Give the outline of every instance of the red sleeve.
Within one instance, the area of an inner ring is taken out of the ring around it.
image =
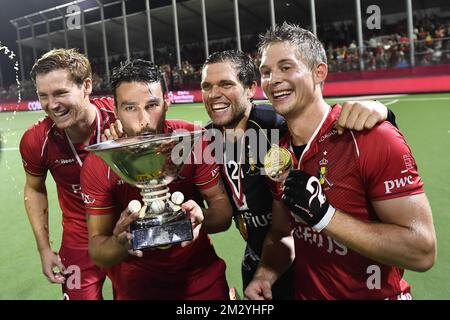
[[[195,170],[194,182],[199,190],[203,190],[208,189],[214,186],[219,182],[220,178],[220,169],[219,165],[199,164],[201,165],[196,165]]]
[[[423,183],[419,175],[416,163],[412,155],[411,150],[400,131],[395,128],[388,122],[384,122],[370,131],[366,131],[358,135],[357,142],[358,149],[360,153],[359,160],[360,170],[366,186],[369,197],[373,200],[383,200],[417,194],[424,192],[423,187]]]
[[[113,98],[108,97],[104,96],[105,97],[96,98],[92,99],[91,102],[92,103],[98,107],[99,109],[103,109],[106,111],[110,111],[114,112],[114,102]]]
[[[39,129],[38,124],[35,124],[25,132],[21,139],[19,148],[21,155],[24,168],[26,172],[32,175],[37,176],[44,176],[46,173],[48,168],[47,167],[44,158],[44,149],[47,142],[47,131],[43,135]]]
[[[117,177],[110,169],[104,161],[93,153],[90,153],[85,160],[82,167],[80,180],[83,197],[87,213],[95,215],[110,214],[114,212],[115,205],[113,189],[117,182]]]
[[[217,163],[213,152],[214,148],[209,139],[202,135],[202,139],[195,143],[194,144],[190,156],[185,163],[189,163],[193,164],[194,170],[194,183],[199,190],[203,190],[208,189],[216,185],[220,179],[220,167]],[[181,120],[167,120],[167,123],[174,132],[181,132],[186,131],[190,132],[196,130],[204,130],[204,128],[196,124]]]
[[[217,184],[221,178],[220,177],[220,173],[221,167],[217,163],[213,151],[212,144],[203,137],[202,139],[194,145],[194,148],[192,154],[194,158],[194,166],[195,170],[194,175],[194,182],[198,189],[201,190],[209,189]]]

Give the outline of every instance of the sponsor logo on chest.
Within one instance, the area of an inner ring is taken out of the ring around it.
[[[266,227],[270,225],[272,221],[272,214],[271,212],[267,214],[263,215],[259,215],[253,214],[249,211],[245,211],[244,213],[244,217],[248,225],[253,227],[254,228]]]
[[[348,248],[344,245],[329,236],[322,233],[319,233],[312,229],[312,228],[301,223],[297,223],[294,229],[293,234],[295,240],[299,245],[303,244],[315,246],[321,250],[325,251],[329,254],[341,256],[346,256],[348,253]]]

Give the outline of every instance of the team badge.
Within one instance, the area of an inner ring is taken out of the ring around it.
[[[319,181],[322,186],[325,182],[325,175],[327,171],[326,165],[328,164],[328,159],[327,161],[324,157],[323,159],[319,161],[320,168],[319,175]]]
[[[328,185],[328,187],[324,189],[327,189],[333,186],[333,182],[332,184],[327,178],[326,175],[328,171],[328,167],[327,167],[329,162],[326,158],[328,152],[326,151],[323,152],[323,157],[319,162],[319,181],[321,185],[325,185],[325,181]]]

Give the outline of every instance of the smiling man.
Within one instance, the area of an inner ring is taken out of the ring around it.
[[[101,132],[115,120],[113,112],[113,100],[105,98],[91,100],[90,95],[92,91],[91,68],[87,58],[73,49],[56,49],[45,54],[34,64],[31,75],[35,83],[40,103],[47,116],[29,128],[22,137],[20,147],[26,178],[24,192],[25,206],[35,237],[41,260],[43,273],[51,283],[63,284],[64,299],[101,299],[105,274],[93,263],[88,254],[88,244],[84,205],[80,188],[80,171],[87,153],[83,147],[100,142]],[[63,217],[63,235],[59,254],[53,251],[49,239],[48,204],[46,185],[46,177],[49,170],[57,185],[58,198]],[[74,272],[70,275],[67,271]]]
[[[295,245],[296,259],[294,263],[296,299],[411,299],[410,286],[403,278],[404,268],[422,272],[434,266],[436,252],[436,240],[431,210],[411,151],[400,131],[387,122],[376,125],[372,130],[359,132],[349,130],[338,136],[335,125],[340,113],[339,108],[329,106],[323,98],[322,85],[327,75],[327,61],[323,46],[314,34],[296,25],[286,23],[266,32],[260,41],[261,64],[260,68],[262,87],[277,113],[285,117],[289,132],[280,140],[280,145],[291,152],[294,168],[284,182],[272,186],[275,202],[285,205],[290,212],[283,215],[291,217]],[[275,246],[265,246],[261,262],[253,280],[246,289],[246,297],[253,299],[270,299],[272,285],[286,267],[281,259],[273,259]],[[278,232],[273,228],[270,232],[274,243]]]
[[[202,79],[201,84],[203,103],[212,122],[206,127],[220,129],[219,138],[224,140],[224,156],[222,170],[227,192],[234,209],[234,219],[238,228],[246,242],[246,246],[241,269],[244,290],[251,280],[259,263],[264,242],[270,240],[266,236],[273,223],[286,224],[272,219],[275,216],[281,219],[285,216],[273,212],[281,209],[273,200],[262,163],[266,151],[279,142],[278,138],[288,131],[283,117],[276,113],[270,104],[253,104],[253,97],[256,91],[258,71],[252,59],[242,51],[228,50],[211,54],[206,60],[202,68]],[[358,102],[345,102],[342,107],[342,111],[336,126],[338,130],[351,129],[359,130],[370,129],[378,122],[382,122],[387,118],[395,124],[395,116],[380,103],[375,101],[362,101]],[[294,299],[294,284],[292,267],[282,275],[272,287],[272,299]],[[284,252],[293,252],[293,240],[288,229],[284,234],[284,241],[276,248],[277,255],[273,255],[274,259],[281,256],[286,257],[289,263],[291,257]]]
[[[159,247],[141,251],[131,251],[129,225],[140,216],[126,209],[130,201],[143,199],[138,188],[123,182],[108,166],[103,160],[94,154],[89,154],[81,174],[81,184],[83,192],[91,201],[85,201],[89,231],[89,251],[91,256],[98,265],[106,268],[113,285],[115,299],[180,299],[228,299],[228,286],[225,277],[225,262],[217,256],[208,234],[226,230],[231,222],[232,210],[221,181],[219,168],[215,162],[194,161],[184,164],[175,180],[168,185],[170,192],[181,191],[187,201],[181,205],[191,217],[195,235],[192,241],[165,247]],[[191,131],[198,129],[194,124],[181,120],[166,120],[166,112],[170,104],[166,91],[161,82],[161,75],[157,67],[149,61],[137,59],[124,63],[112,71],[111,84],[116,103],[116,113],[126,135],[130,137],[147,133],[157,134],[174,132],[178,130]],[[209,208],[201,208],[198,204],[203,204],[204,199]]]

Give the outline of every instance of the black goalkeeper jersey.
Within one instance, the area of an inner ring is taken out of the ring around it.
[[[247,227],[247,244],[260,258],[263,244],[272,220],[272,196],[262,164],[264,153],[269,150],[272,144],[278,144],[278,138],[282,138],[287,129],[284,118],[277,114],[271,105],[263,104],[255,105],[254,103],[248,120],[245,138],[234,143],[225,142],[222,176],[227,192],[233,207],[236,225],[239,229],[238,219],[240,215],[244,220]],[[213,124],[208,124],[206,128],[214,128]]]

